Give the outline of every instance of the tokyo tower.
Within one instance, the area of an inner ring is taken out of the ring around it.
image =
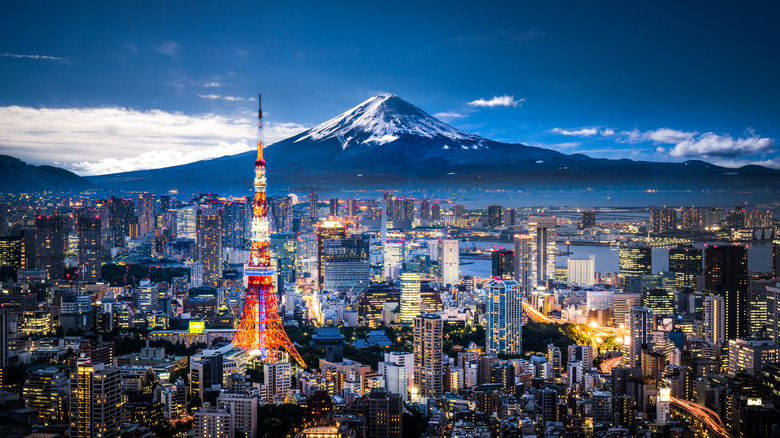
[[[270,255],[269,223],[267,213],[265,162],[263,158],[262,123],[262,108],[259,104],[258,141],[258,157],[255,164],[253,218],[251,228],[251,246],[250,259],[244,270],[248,283],[243,311],[233,342],[235,346],[246,350],[251,354],[259,353],[265,363],[276,363],[282,361],[282,353],[279,349],[284,349],[291,358],[296,360],[302,367],[306,366],[284,330],[277,308],[277,300],[273,285],[273,278],[275,271],[271,264]]]

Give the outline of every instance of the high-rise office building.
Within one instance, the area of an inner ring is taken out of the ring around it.
[[[193,416],[193,421],[194,425],[193,429],[195,438],[235,438],[235,432],[234,415],[230,408],[225,407],[211,406],[207,402],[204,407],[196,412]]]
[[[264,364],[264,382],[268,399],[281,402],[286,398],[291,388],[292,369],[290,362],[281,362],[277,363],[268,363]]]
[[[591,255],[588,259],[577,259],[567,258],[567,279],[569,284],[575,284],[583,286],[592,286],[595,281],[595,256]]]
[[[95,217],[84,217],[77,218],[78,245],[79,278],[84,281],[91,282],[97,282],[101,280],[101,276],[102,260],[101,256],[102,250],[101,241],[101,222],[99,218]]]
[[[414,380],[419,396],[428,399],[434,399],[443,396],[443,322],[440,315],[425,313],[415,317],[414,328]]]
[[[686,287],[696,288],[696,276],[702,274],[703,270],[703,263],[702,250],[688,246],[680,245],[668,250],[669,262],[669,272],[675,273],[676,277],[676,287]]]
[[[250,239],[252,213],[251,209],[252,201],[244,202],[234,201],[223,206],[222,211],[222,239],[224,248],[240,249],[247,250]],[[274,220],[279,221],[278,217],[274,215]],[[286,222],[282,222],[282,226],[287,226]],[[281,225],[277,221],[277,226]],[[284,221],[288,218],[283,218]]]
[[[505,249],[494,250],[491,257],[492,261],[492,278],[509,279],[514,279],[514,251]]]
[[[336,198],[331,198],[329,201],[329,216],[332,218],[337,218],[339,215],[339,200]]]
[[[667,233],[676,231],[677,227],[677,217],[675,208],[661,207],[654,207],[651,209],[652,215],[651,221],[652,223],[652,232],[656,234]]]
[[[532,264],[531,262],[533,253],[532,249],[533,238],[528,234],[516,234],[514,237],[514,268],[515,274],[514,278],[519,284],[525,294],[536,287],[532,282]]]
[[[217,399],[217,405],[224,408],[228,408],[233,416],[233,429],[242,432],[248,437],[253,437],[257,436],[258,420],[257,412],[258,406],[257,397],[244,391],[239,392],[222,390]]]
[[[16,280],[18,269],[27,269],[27,259],[29,255],[25,251],[27,247],[24,241],[24,235],[18,236],[6,236],[0,237],[0,281],[7,281],[10,279]],[[32,233],[26,233],[29,235]]]
[[[503,210],[502,206],[498,205],[492,205],[488,207],[487,214],[487,226],[493,227],[497,227],[502,225],[503,219]]]
[[[593,367],[593,360],[594,356],[593,347],[589,345],[568,345],[568,361],[579,361],[584,364],[585,368],[589,369]]]
[[[710,246],[705,249],[705,292],[725,297],[725,305],[728,310],[726,314],[726,339],[746,338],[748,334],[748,287],[747,264],[747,249],[742,246]]]
[[[760,377],[763,365],[777,362],[780,358],[780,346],[770,340],[762,339],[751,340],[738,338],[729,340],[728,364],[727,373],[730,377],[734,377],[738,373],[744,373],[754,377]]]
[[[776,343],[780,344],[780,285],[766,287],[766,298],[766,337],[772,340]]]
[[[337,222],[326,221],[326,222],[319,226],[317,235],[318,261],[318,280],[317,284],[320,289],[324,288],[325,260],[325,241],[329,239],[342,239],[346,237],[346,226]]]
[[[347,202],[347,215],[348,217],[353,218],[358,215],[359,211],[358,202],[357,200],[353,198],[349,198]]]
[[[96,362],[84,358],[78,360],[76,368],[70,374],[70,437],[79,438],[114,438],[120,435],[121,378],[119,369],[106,366],[102,363]]]
[[[420,219],[423,220],[430,220],[431,218],[430,202],[426,199],[423,199],[420,203]]]
[[[777,286],[777,280],[762,280],[751,278],[748,283],[748,309],[747,313],[748,323],[748,336],[763,337],[763,333],[767,322],[767,287],[773,286]]]
[[[22,393],[25,404],[28,408],[36,409],[40,418],[46,421],[57,420],[63,418],[62,405],[66,395],[67,377],[65,371],[52,366],[51,368],[41,368],[29,373],[24,384]]]
[[[642,346],[647,344],[651,341],[654,324],[652,310],[645,307],[632,307],[629,312],[628,317],[629,343],[628,354],[629,352],[628,363],[628,367],[641,367],[641,356]]]
[[[112,196],[107,202],[108,212],[109,218],[108,222],[110,233],[107,240],[107,245],[111,247],[124,247],[126,243],[126,239],[130,234],[130,226],[134,219],[134,205],[133,200],[118,198]]]
[[[154,233],[155,229],[155,209],[156,211],[155,196],[152,194],[144,193],[139,195],[138,200],[138,219],[139,231],[141,234]]]
[[[203,276],[204,284],[215,287],[219,285],[219,281],[222,277],[223,270],[222,255],[222,210],[214,208],[204,208],[197,211],[198,261],[203,267]]]
[[[45,271],[47,280],[62,279],[64,274],[65,244],[66,228],[65,218],[60,216],[49,216],[35,218],[35,265],[38,270]]]
[[[673,315],[676,309],[677,299],[676,291],[659,288],[642,288],[642,306],[646,307],[652,310],[655,315]]]
[[[590,228],[594,228],[596,225],[596,214],[595,210],[582,210],[581,223],[580,228],[585,229]]]
[[[466,217],[466,213],[465,206],[463,205],[453,205],[452,208],[452,212],[455,218],[464,218]]]
[[[311,192],[308,197],[309,201],[309,209],[308,207],[309,216],[312,221],[315,221],[319,219],[318,208],[318,196],[317,192]]]
[[[459,241],[452,239],[444,239],[439,242],[438,249],[441,284],[446,287],[450,287],[457,286],[459,283],[460,269],[459,271]]]
[[[514,227],[518,225],[518,219],[517,210],[514,208],[506,208],[503,213],[503,225],[509,227]]]
[[[379,388],[374,388],[371,392],[356,400],[344,409],[345,414],[361,417],[365,423],[365,437],[395,438],[401,438],[403,427],[403,401],[400,394],[395,394]],[[340,435],[335,431],[334,435],[327,435],[328,437]],[[307,435],[307,437],[323,436],[325,435]]]
[[[652,248],[641,244],[633,243],[619,247],[619,275],[624,278],[630,276],[648,275],[652,274]]]
[[[772,277],[776,279],[780,277],[780,241],[775,240],[772,244]]]
[[[718,295],[709,295],[704,297],[703,315],[704,331],[704,339],[719,345],[723,345],[726,340],[726,313],[725,298]]]
[[[518,282],[512,279],[493,279],[486,284],[487,298],[486,317],[487,321],[486,334],[486,354],[507,354],[518,355],[522,353],[522,291]]]
[[[400,274],[401,280],[401,291],[400,314],[401,323],[406,326],[413,326],[415,317],[420,314],[421,292],[421,288],[420,275],[416,273],[405,272]]]
[[[368,287],[370,276],[369,251],[369,238],[357,235],[338,239],[324,239],[323,246],[324,274],[323,278],[324,289],[330,291],[359,291]]]
[[[269,228],[272,233],[284,233],[290,231],[292,224],[292,219],[291,198],[286,196],[268,198],[268,210]]]
[[[435,221],[437,221],[441,220],[441,208],[439,204],[438,203],[434,203],[431,208],[431,219]]]
[[[532,241],[532,255],[531,260],[532,268],[531,273],[532,277],[531,280],[533,287],[545,282],[555,276],[556,257],[557,253],[556,242],[556,217],[537,217],[531,216],[529,219],[529,228]]]

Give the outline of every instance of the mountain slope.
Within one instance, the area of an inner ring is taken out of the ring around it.
[[[19,192],[60,191],[77,191],[97,188],[90,181],[64,169],[46,165],[37,166],[28,164],[14,157],[6,155],[0,155],[0,192],[10,193]]]
[[[591,158],[581,154],[568,155],[552,150],[518,144],[500,143],[458,130],[435,118],[397,96],[388,94],[372,98],[346,112],[307,131],[267,147],[264,152],[268,167],[269,190],[276,192],[315,187],[321,190],[398,189],[412,188],[449,189],[483,189],[498,188],[516,190],[557,188],[570,189],[657,189],[661,190],[710,189],[718,190],[780,188],[780,171],[754,166],[731,170],[700,161],[681,163],[639,162],[625,159],[613,160]],[[168,168],[91,177],[91,181],[110,187],[147,190],[177,188],[181,190],[246,191],[251,189],[255,151]]]

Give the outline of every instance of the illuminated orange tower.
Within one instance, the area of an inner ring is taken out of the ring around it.
[[[266,363],[275,363],[283,361],[281,348],[285,350],[290,357],[305,367],[304,362],[285,332],[278,312],[276,295],[273,286],[273,278],[275,271],[271,264],[270,251],[269,226],[267,212],[265,162],[263,158],[262,123],[262,108],[259,104],[258,141],[258,157],[255,163],[254,196],[250,260],[244,268],[248,283],[243,311],[233,342],[235,346],[247,350],[250,354],[258,353]]]

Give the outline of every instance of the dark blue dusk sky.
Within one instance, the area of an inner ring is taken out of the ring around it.
[[[776,145],[780,115],[780,7],[774,2],[559,2],[276,2],[39,2],[5,1],[0,6],[0,151],[34,163],[55,163],[84,175],[156,167],[244,151],[252,147],[256,93],[263,92],[268,144],[325,121],[379,93],[392,92],[458,128],[495,140],[524,143],[600,157],[676,161],[699,159],[730,166],[758,163],[780,168]]]

